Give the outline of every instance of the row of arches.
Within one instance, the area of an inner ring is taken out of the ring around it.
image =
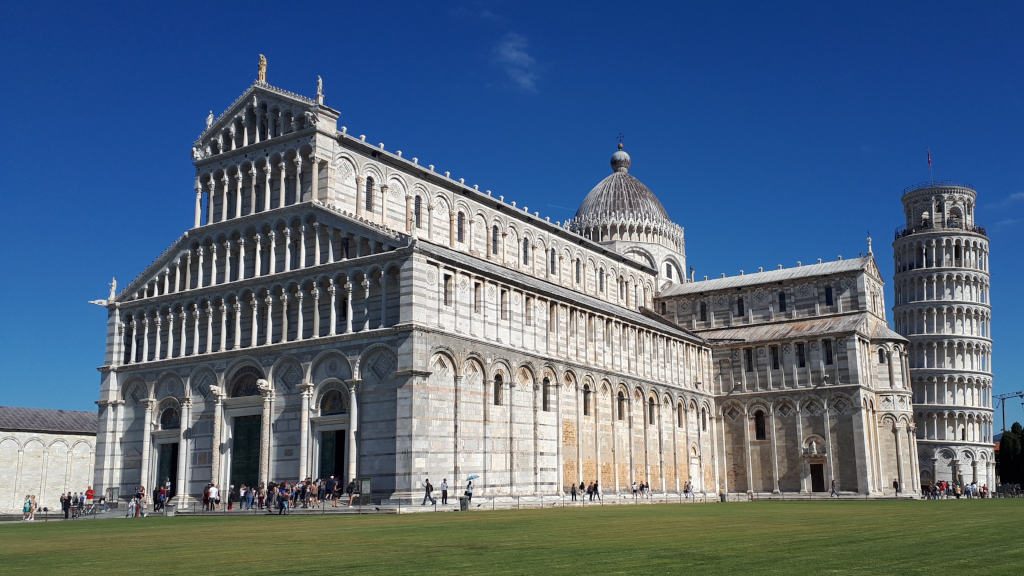
[[[918,428],[917,426],[918,439],[961,442],[992,443],[994,423],[991,414],[956,411],[919,411],[917,415]]]
[[[927,268],[965,268],[988,272],[988,241],[979,238],[963,237],[917,237],[913,238],[898,239],[894,248],[897,272],[902,272]]]
[[[152,307],[119,311],[118,337],[123,365],[254,347],[389,327],[399,321],[400,308],[388,304],[399,297],[400,286],[400,269],[397,263],[376,267],[324,274],[309,280],[276,283],[203,296],[192,301],[163,304]]]
[[[914,399],[915,404],[924,405],[944,405],[966,407],[992,408],[992,378],[969,376],[940,376],[938,377],[914,377],[913,381]]]
[[[0,511],[21,511],[25,495],[34,495],[39,508],[46,506],[59,511],[59,495],[68,492],[82,492],[92,484],[93,461],[95,448],[91,439],[28,433],[0,434],[0,461],[5,462],[5,489],[0,496]]]
[[[952,273],[940,274],[930,273],[918,274],[901,274],[895,281],[896,304],[906,304],[915,302],[941,300],[974,302],[984,304],[989,303],[989,281],[987,275],[966,273]]]
[[[918,337],[910,345],[911,368],[930,369],[943,369],[990,372],[991,343],[957,340],[922,341],[922,337]]]
[[[217,155],[299,131],[313,124],[312,120],[307,117],[309,113],[297,107],[289,106],[271,100],[263,101],[254,95],[253,100],[231,118],[217,120],[217,129],[203,137],[203,148],[204,156]]]
[[[990,309],[965,306],[916,306],[912,308],[902,307],[894,313],[894,323],[897,331],[905,336],[924,335],[954,335],[990,338]]]

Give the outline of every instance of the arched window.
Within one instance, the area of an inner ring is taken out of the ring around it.
[[[583,416],[591,416],[591,397],[592,393],[589,385],[584,385],[583,390]]]
[[[551,387],[550,380],[544,377],[542,385],[542,410],[547,412],[551,411],[551,401],[550,403]]]
[[[457,238],[457,242],[461,243],[465,242],[465,214],[460,211],[457,215],[457,227],[456,232]]]
[[[605,271],[602,267],[599,271],[599,290],[602,294],[605,292]]]
[[[582,264],[581,260],[577,258],[575,261],[575,280],[576,284],[581,283],[582,277]]]
[[[653,398],[649,398],[648,403],[648,424],[653,425],[655,424],[655,401]]]
[[[522,245],[522,265],[528,265],[530,260],[530,246],[528,238],[524,238]]]
[[[417,195],[414,200],[414,224],[417,229],[422,228],[422,200],[421,196]]]
[[[787,303],[786,294],[783,290],[778,293],[778,312],[787,312]]]
[[[161,430],[168,430],[180,428],[180,414],[175,407],[167,407],[161,412],[159,421]]]
[[[228,387],[229,396],[233,397],[254,396],[259,394],[259,389],[257,384],[258,380],[262,378],[262,374],[253,367],[244,367],[233,378],[232,384]]]
[[[496,374],[494,378],[493,391],[493,402],[496,407],[502,405],[503,383],[503,378],[501,374]]]
[[[367,177],[365,185],[365,207],[366,211],[371,212],[373,211],[374,207],[373,191],[374,187],[374,179],[371,177]]]
[[[706,408],[701,408],[701,429],[704,433],[708,431],[708,427],[707,412]]]
[[[557,271],[557,256],[555,248],[551,248],[549,251],[549,274],[554,275]]]
[[[624,392],[620,391],[617,396],[617,419],[621,421],[625,419],[626,409],[626,398]]]
[[[743,297],[738,297],[736,300],[736,315],[741,317],[745,315],[745,306]]]
[[[677,406],[677,428],[684,428],[684,409],[682,403]]]
[[[755,439],[758,440],[766,440],[766,428],[765,415],[762,410],[757,410],[754,415]]]
[[[346,412],[344,395],[338,390],[334,389],[326,392],[323,396],[320,402],[320,415],[322,416],[342,414]]]
[[[499,254],[499,242],[500,234],[498,226],[494,225],[491,232],[492,237],[491,240],[491,253],[495,255]]]
[[[706,322],[708,318],[708,313],[707,306],[706,302],[700,302],[699,307],[699,318],[701,322]]]
[[[883,348],[879,348],[878,353],[878,360],[879,364],[886,364],[886,354],[884,349]]]

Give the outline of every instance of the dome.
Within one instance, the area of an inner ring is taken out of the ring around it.
[[[639,180],[628,173],[631,163],[631,158],[620,143],[617,150],[612,156],[610,162],[613,172],[596,185],[583,200],[573,220],[580,222],[616,215],[620,218],[642,220],[650,220],[662,222],[671,222],[665,209],[653,192]]]

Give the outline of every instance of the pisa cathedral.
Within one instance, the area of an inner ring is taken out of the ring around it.
[[[923,418],[915,419],[908,339],[887,328],[883,286],[873,255],[701,281],[687,275],[684,229],[672,221],[655,194],[631,173],[631,158],[621,146],[611,157],[611,171],[585,196],[574,219],[557,222],[347,132],[319,89],[313,99],[267,84],[264,63],[257,81],[205,128],[194,145],[194,226],[182,234],[135,279],[107,299],[106,355],[101,371],[95,486],[100,493],[124,495],[169,479],[180,502],[196,498],[210,481],[222,486],[326,476],[366,479],[375,500],[407,502],[421,496],[424,479],[479,477],[475,495],[490,498],[564,493],[569,485],[598,480],[604,492],[628,491],[632,482],[648,481],[654,491],[677,493],[688,480],[698,492],[814,494],[830,490],[872,496],[918,493]]]

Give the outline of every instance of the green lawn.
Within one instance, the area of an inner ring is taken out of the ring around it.
[[[906,502],[771,502],[694,505],[613,506],[566,509],[373,516],[293,516],[185,517],[7,524],[0,526],[0,572],[6,575],[227,574],[460,574],[467,575],[514,574],[777,574],[1024,574],[1024,547],[1018,543],[1024,511],[1024,499],[1014,500]]]

